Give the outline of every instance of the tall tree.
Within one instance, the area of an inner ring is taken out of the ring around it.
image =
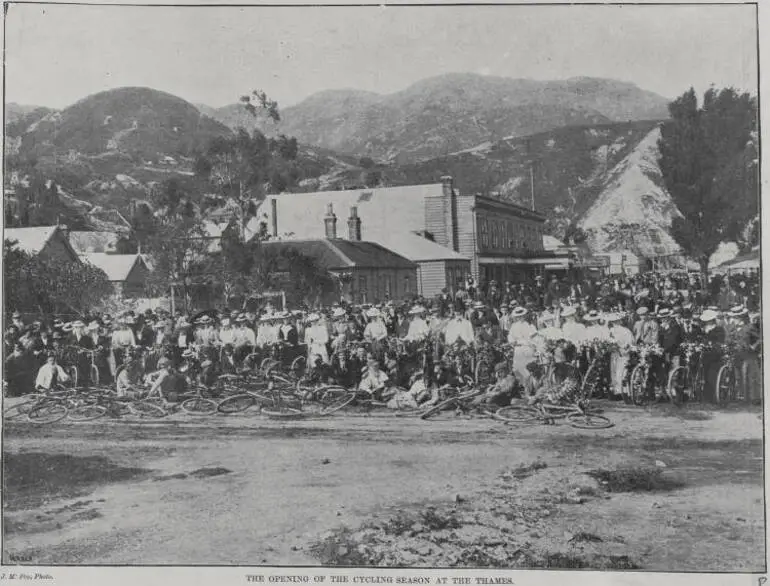
[[[749,220],[757,214],[758,200],[756,177],[757,170],[753,163],[747,168],[746,152],[757,130],[757,100],[748,93],[739,93],[731,88],[719,90],[711,88],[704,95],[702,106],[692,88],[668,105],[671,119],[662,125],[659,144],[660,154],[659,162],[664,183],[683,217],[675,219],[672,226],[672,235],[684,252],[697,261],[703,273],[707,272],[709,259],[722,241],[738,238]]]

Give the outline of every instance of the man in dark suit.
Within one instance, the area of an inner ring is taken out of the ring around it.
[[[77,355],[76,364],[78,371],[78,382],[83,388],[87,388],[91,385],[90,376],[90,366],[91,364],[90,355],[87,351],[93,350],[95,346],[92,337],[88,335],[85,329],[85,324],[80,320],[76,320],[72,325],[72,331],[69,336],[69,345],[80,350]]]

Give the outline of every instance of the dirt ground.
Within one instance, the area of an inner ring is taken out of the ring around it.
[[[341,416],[279,423],[254,415],[194,417],[178,415],[158,423],[96,422],[55,424],[43,427],[13,420],[4,426],[4,561],[33,564],[179,564],[578,567],[680,571],[765,572],[762,421],[759,407],[724,411],[659,406],[646,409],[605,404],[614,428],[596,431],[575,430],[566,424],[514,426],[487,419],[465,419],[447,415],[433,421],[387,416]],[[627,487],[612,478],[633,479]]]

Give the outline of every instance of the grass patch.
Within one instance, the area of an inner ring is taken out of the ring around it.
[[[147,476],[150,471],[145,469],[119,466],[104,456],[75,456],[67,454],[57,454],[30,452],[15,454],[6,452],[3,459],[5,488],[4,495],[4,505],[10,509],[29,508],[43,505],[48,501],[55,498],[72,498],[89,494],[95,486],[141,479]]]
[[[607,492],[664,492],[679,489],[686,485],[682,482],[665,476],[661,470],[656,468],[629,467],[612,470],[599,469],[587,472],[587,474],[602,483]]]
[[[501,474],[501,477],[506,480],[513,478],[520,480],[526,479],[538,471],[547,468],[547,464],[541,461],[537,461],[527,465],[521,465],[505,471]]]

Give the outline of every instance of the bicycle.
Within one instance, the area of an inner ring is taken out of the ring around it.
[[[702,359],[705,345],[694,343],[684,343],[682,347],[681,358],[683,363],[669,373],[667,384],[667,393],[674,404],[680,404],[686,399],[692,401],[702,401],[705,385],[705,371]]]
[[[639,348],[639,363],[632,371],[629,383],[629,391],[632,402],[636,405],[642,405],[653,399],[654,389],[650,389],[650,385],[652,373],[652,356],[662,356],[662,350],[659,346],[645,345]]]

